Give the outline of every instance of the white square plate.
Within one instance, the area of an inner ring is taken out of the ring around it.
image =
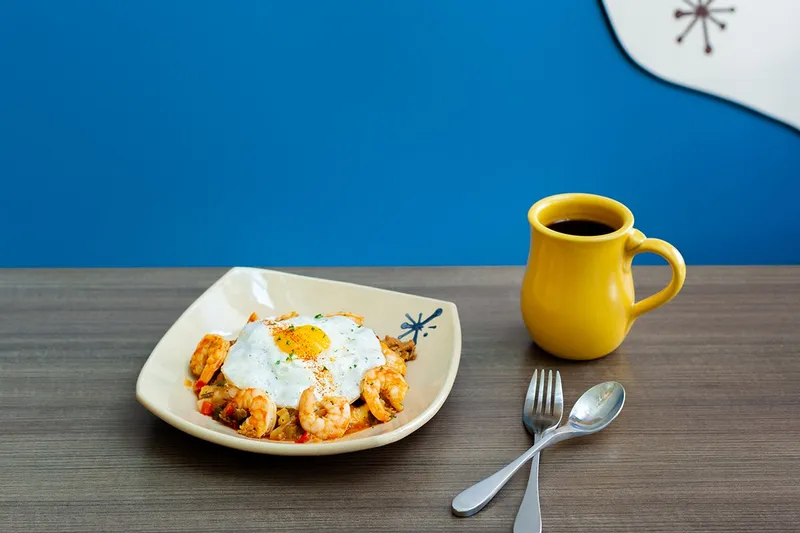
[[[406,437],[430,420],[440,409],[452,388],[459,365],[461,350],[461,331],[456,307],[453,303],[353,284],[319,279],[260,269],[236,267],[230,270],[192,304],[168,331],[154,349],[140,372],[136,388],[137,399],[151,412],[169,424],[189,434],[214,443],[251,452],[280,455],[325,455],[351,452],[385,445]],[[239,332],[253,311],[264,317],[296,311],[303,315],[346,311],[365,316],[365,325],[382,337],[386,335],[417,340],[417,359],[408,363],[407,378],[410,387],[404,402],[405,409],[392,421],[328,442],[299,444],[247,438],[196,410],[196,398],[185,382],[192,378],[188,365],[192,352],[203,335],[210,332],[232,338]]]

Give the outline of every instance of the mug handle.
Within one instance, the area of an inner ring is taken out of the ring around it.
[[[656,293],[634,304],[632,311],[632,320],[668,302],[676,296],[684,284],[686,273],[685,261],[679,251],[669,243],[660,239],[648,238],[639,230],[633,229],[629,235],[626,245],[626,253],[631,261],[636,254],[650,252],[660,255],[668,262],[672,270],[672,278],[668,286]]]

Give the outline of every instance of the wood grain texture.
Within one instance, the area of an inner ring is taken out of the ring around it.
[[[589,386],[611,378],[625,384],[629,397],[621,417],[605,432],[559,445],[543,454],[540,474],[545,532],[783,532],[800,530],[800,268],[691,268],[683,292],[671,304],[640,319],[619,351],[595,362],[575,363],[554,359],[531,346],[517,307],[521,268],[292,269],[296,272],[452,300],[458,305],[464,334],[462,363],[452,394],[436,418],[413,435],[388,447],[348,455],[318,458],[267,457],[230,450],[187,436],[155,418],[134,400],[137,374],[155,344],[181,312],[224,272],[219,269],[109,270],[0,270],[0,530],[5,531],[407,531],[510,532],[527,476],[520,472],[482,513],[467,519],[452,517],[448,505],[455,494],[513,459],[532,442],[519,421],[523,398],[534,367],[558,367],[562,372],[568,406]],[[661,267],[636,268],[637,288],[642,296],[664,285],[669,273]]]

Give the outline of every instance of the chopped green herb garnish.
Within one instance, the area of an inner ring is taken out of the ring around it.
[[[323,366],[322,370],[325,371],[327,371],[328,370],[326,366]]]
[[[289,345],[290,343],[290,341],[288,340],[286,340],[286,345]]]
[[[275,364],[280,364],[280,360],[276,360]]]
[[[313,318],[318,319],[319,319],[323,317],[323,315],[322,314],[318,314]]]
[[[316,328],[312,326],[311,329],[311,331],[316,331]]]
[[[275,339],[278,341],[282,340],[281,339],[281,336],[279,336]]]

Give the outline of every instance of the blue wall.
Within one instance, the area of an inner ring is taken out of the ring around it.
[[[0,266],[235,265],[522,264],[528,247],[527,207],[541,196],[564,191],[589,191],[616,197],[631,207],[643,232],[672,241],[691,263],[800,263],[800,218],[796,207],[800,192],[800,134],[733,106],[661,83],[639,72],[618,51],[596,2],[564,2],[558,5],[523,0],[283,1],[70,1],[0,0],[0,178],[4,192],[0,218]]]

